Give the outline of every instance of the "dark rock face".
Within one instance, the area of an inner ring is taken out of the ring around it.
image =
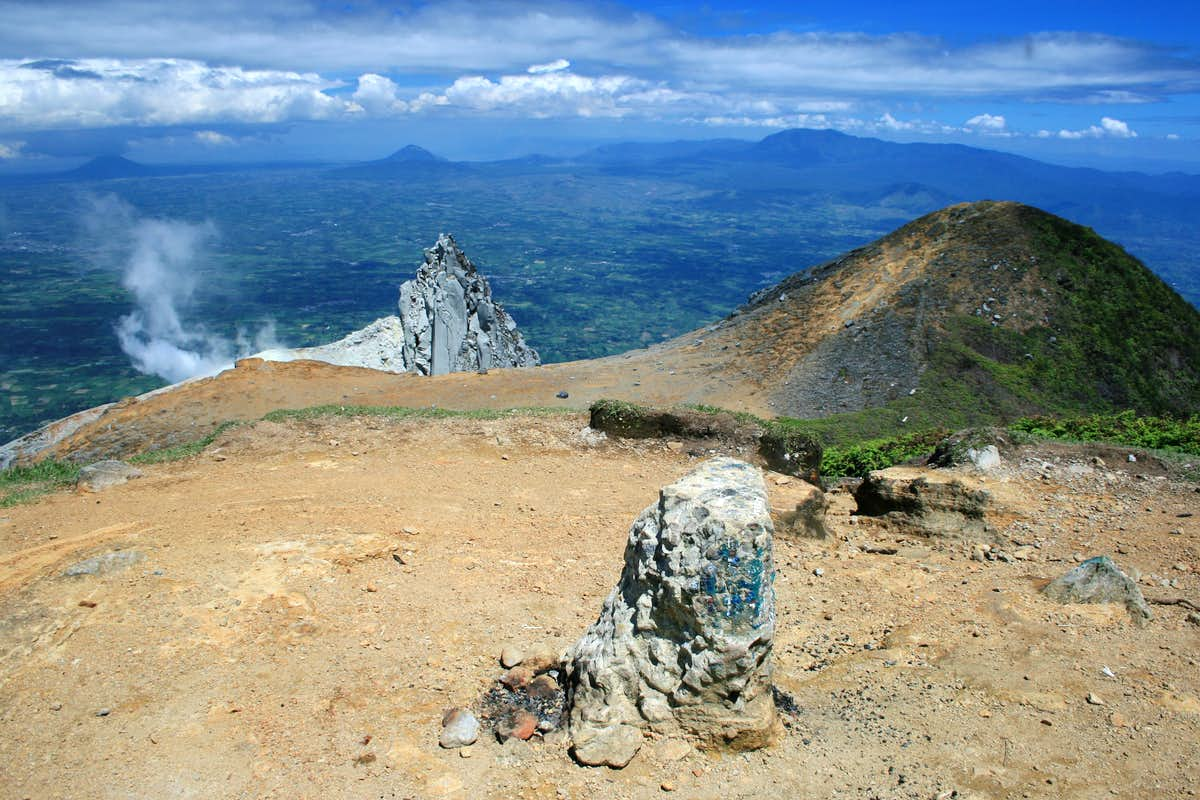
[[[569,723],[575,758],[588,765],[625,766],[637,752],[647,731],[691,737],[700,744],[752,749],[772,742],[778,729],[771,684],[771,654],[775,622],[772,523],[761,473],[749,464],[728,458],[715,458],[661,491],[660,500],[644,511],[631,527],[621,579],[607,599],[600,616],[568,654]]]
[[[933,474],[912,475],[901,468],[870,472],[855,492],[858,514],[887,518],[891,522],[910,528],[917,534],[936,536],[964,536],[970,538],[981,538],[986,534],[985,513],[991,502],[991,495],[985,490],[972,488],[956,477]]]
[[[1124,605],[1136,622],[1140,624],[1152,619],[1152,614],[1137,584],[1117,567],[1108,556],[1099,556],[1087,560],[1050,583],[1042,591],[1048,597],[1062,603],[1118,603]]]

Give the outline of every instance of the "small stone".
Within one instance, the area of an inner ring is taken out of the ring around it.
[[[535,677],[528,685],[526,692],[530,698],[537,700],[548,700],[556,696],[560,690],[559,684],[554,678],[547,674],[543,674]]]
[[[55,702],[49,705],[50,710],[55,711],[60,711],[63,706],[61,702]]]
[[[992,712],[987,709],[983,709],[979,711],[979,716],[982,718],[989,718],[992,716]]]
[[[1191,623],[1196,625],[1200,625],[1200,612],[1189,612],[1186,617],[1186,620]]]
[[[556,393],[556,398],[561,399],[565,399],[569,398],[569,394],[566,390],[561,390]]]
[[[453,708],[446,712],[442,719],[443,729],[439,738],[439,743],[441,747],[449,749],[464,747],[473,743],[477,740],[479,731],[479,723],[475,715],[468,710],[461,708]]]
[[[514,690],[522,688],[528,685],[534,676],[533,672],[526,666],[522,665],[510,669],[505,675],[500,678],[500,682],[508,688]]]
[[[1109,721],[1113,727],[1124,728],[1132,727],[1131,726],[1127,718],[1119,712],[1115,712],[1110,715]]]
[[[1105,704],[1104,700],[1097,695],[1093,693],[1089,692],[1086,698],[1086,702],[1091,705],[1100,706],[1104,706]]]
[[[371,582],[364,587],[366,592],[370,593],[374,593],[378,591],[378,587],[375,583]]]
[[[500,658],[500,664],[508,670],[519,665],[524,661],[524,653],[518,648],[514,646],[506,646],[502,651]]]
[[[1135,455],[1131,453],[1127,455],[1127,461],[1130,463],[1136,463],[1137,459]]]
[[[108,717],[111,713],[111,709],[106,707],[100,709],[95,712],[95,716],[100,717]]]
[[[812,574],[817,577],[822,577],[825,573],[823,568],[818,567],[813,570]]]
[[[459,757],[466,759],[471,757],[473,753],[472,747],[468,745],[469,746],[464,746],[459,749]]]
[[[86,608],[94,608],[97,606],[97,602],[92,600],[85,600],[87,599],[79,601],[78,606]]]
[[[511,720],[497,725],[496,734],[499,741],[505,742],[511,739],[528,740],[537,731],[538,723],[537,716],[527,711],[522,710],[513,715]]]
[[[675,788],[674,784],[668,781],[665,781],[660,784],[661,791],[666,792],[674,792]]]

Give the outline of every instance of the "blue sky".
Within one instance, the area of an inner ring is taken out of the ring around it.
[[[497,158],[535,151],[565,153],[606,141],[728,137],[758,138],[788,127],[828,128],[898,141],[953,142],[1018,152],[1053,161],[1113,168],[1200,170],[1200,7],[1198,3],[1012,2],[1003,4],[925,3],[733,3],[414,2],[410,3],[207,0],[0,2],[0,169],[44,169],[100,154],[121,153],[147,162],[288,159],[354,160],[380,157],[411,141],[451,158]]]

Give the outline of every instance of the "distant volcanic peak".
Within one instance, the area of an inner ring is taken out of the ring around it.
[[[133,177],[146,175],[153,172],[153,168],[118,155],[103,155],[95,158],[68,173],[75,176],[106,177]]]
[[[410,144],[391,154],[386,160],[396,162],[436,162],[444,160],[431,152],[419,146]]]

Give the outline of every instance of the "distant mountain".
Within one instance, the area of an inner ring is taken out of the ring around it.
[[[475,166],[446,160],[421,147],[410,144],[396,151],[385,158],[330,170],[326,173],[329,177],[365,180],[424,180],[460,176],[477,170]]]
[[[121,178],[147,177],[159,174],[160,169],[142,164],[120,156],[100,156],[72,170],[62,173],[59,177],[70,180],[103,180]]]
[[[382,161],[388,162],[438,162],[446,160],[419,146],[410,144],[391,154]]]

